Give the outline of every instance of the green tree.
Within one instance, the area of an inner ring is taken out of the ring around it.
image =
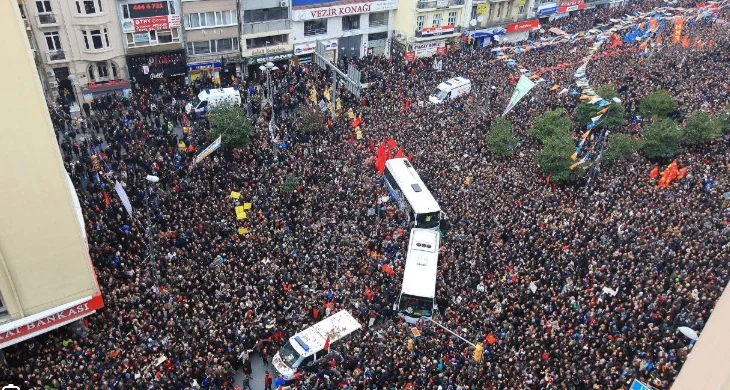
[[[213,140],[222,134],[222,145],[226,147],[233,148],[241,147],[247,145],[253,132],[253,127],[251,122],[242,108],[236,104],[224,103],[212,107],[208,115],[211,127],[206,133],[207,139]]]
[[[557,135],[547,138],[544,142],[543,148],[538,154],[537,160],[541,170],[546,173],[552,175],[551,180],[555,182],[562,183],[568,182],[576,179],[582,176],[585,172],[584,168],[580,166],[570,171],[570,167],[574,162],[570,157],[575,150],[575,146],[573,140],[568,134],[563,135]]]
[[[696,111],[687,118],[683,133],[683,143],[687,145],[696,145],[710,141],[721,136],[722,134],[722,129],[719,121],[702,111]]]
[[[283,192],[288,194],[294,192],[296,189],[301,183],[301,179],[295,176],[291,175],[287,175],[284,179],[283,184],[282,182],[281,188]]]
[[[600,121],[600,125],[610,130],[613,130],[624,126],[627,122],[625,109],[622,103],[619,103],[614,101],[608,106],[608,110],[602,117]]]
[[[596,93],[604,99],[608,101],[612,100],[615,97],[620,97],[616,88],[613,84],[605,84],[599,85],[596,89]]]
[[[640,143],[632,137],[626,134],[613,133],[608,136],[607,145],[602,158],[605,164],[611,164],[618,160],[628,159],[640,148]]]
[[[489,133],[486,137],[486,142],[491,152],[500,156],[506,157],[512,154],[519,142],[519,138],[513,135],[512,130],[512,123],[508,120],[498,117],[497,117],[492,120]]]
[[[683,138],[683,131],[674,121],[668,118],[662,118],[646,127],[644,131],[644,141],[642,144],[643,151],[648,158],[669,158],[680,152],[680,145]]]
[[[568,135],[574,125],[563,108],[545,111],[540,117],[536,119],[534,125],[528,132],[529,135],[534,137],[544,143],[549,138],[557,134],[560,135]]]
[[[588,103],[579,103],[576,108],[574,112],[579,126],[584,127],[590,123],[592,118],[598,115],[598,110],[597,105]]]
[[[642,99],[639,106],[639,110],[645,117],[652,118],[656,117],[661,118],[669,116],[676,108],[677,104],[669,92],[662,90],[658,90],[649,94]]]
[[[725,109],[718,117],[718,121],[720,125],[722,132],[726,134],[730,133],[730,105],[728,105]]]
[[[297,121],[298,128],[302,133],[310,135],[320,132],[324,127],[325,117],[321,110],[307,107],[301,104],[300,107],[297,111],[298,123]]]

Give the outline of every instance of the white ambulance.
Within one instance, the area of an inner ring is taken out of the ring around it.
[[[430,102],[438,104],[449,99],[454,99],[460,96],[468,94],[471,90],[471,81],[465,77],[459,76],[440,83],[435,90],[429,97]]]
[[[274,376],[281,374],[286,381],[294,379],[297,371],[313,366],[317,360],[328,354],[324,349],[328,336],[330,346],[357,330],[361,329],[361,325],[347,310],[343,310],[292,336],[274,357],[272,362],[275,370]]]
[[[230,88],[208,89],[200,92],[196,98],[185,106],[185,110],[189,113],[194,109],[197,114],[204,114],[209,111],[209,109],[223,103],[231,104],[239,107],[241,103],[241,96],[237,87]]]

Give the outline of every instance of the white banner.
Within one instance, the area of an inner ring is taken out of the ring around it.
[[[115,186],[115,190],[120,198],[121,201],[124,207],[128,213],[131,218],[132,216],[132,207],[129,198],[121,184],[117,181],[116,180]]]
[[[197,164],[219,148],[220,148],[222,139],[222,135],[221,135],[212,143],[197,155],[194,160],[194,164]]]
[[[412,49],[415,53],[417,58],[426,57],[430,57],[436,54],[438,48],[445,45],[445,40],[438,40],[436,41],[424,42],[414,43],[411,45]]]

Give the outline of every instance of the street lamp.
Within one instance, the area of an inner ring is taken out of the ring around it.
[[[147,258],[150,263],[150,271],[153,278],[154,285],[156,288],[158,279],[156,269],[156,260],[152,230],[151,216],[150,212],[149,199],[151,197],[152,191],[151,185],[159,182],[159,177],[154,175],[147,175],[145,179],[148,183],[147,188],[147,195],[145,198],[145,203],[147,215],[147,223],[146,232],[148,241],[147,254]]]
[[[275,124],[275,120],[274,101],[273,103],[274,95],[273,90],[271,84],[271,71],[274,70],[274,71],[280,69],[271,62],[268,62],[258,68],[265,73],[267,77],[267,88],[269,93],[267,98],[271,106],[271,118],[269,124],[269,128],[272,142],[275,142],[274,131],[276,126]]]

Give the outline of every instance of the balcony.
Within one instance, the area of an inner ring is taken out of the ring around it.
[[[42,27],[47,26],[55,26],[57,25],[57,21],[55,15],[51,13],[47,13],[49,14],[41,14],[37,15],[37,17],[38,25]]]
[[[291,21],[287,19],[287,20],[268,21],[264,22],[250,23],[243,23],[243,34],[251,34],[266,33],[275,31],[286,30],[291,30]]]
[[[447,8],[453,6],[460,6],[465,4],[465,0],[432,0],[428,1],[417,1],[417,9],[426,9]]]
[[[61,61],[62,61],[66,60],[65,53],[63,50],[53,50],[55,51],[50,51],[46,52],[48,62]]]

